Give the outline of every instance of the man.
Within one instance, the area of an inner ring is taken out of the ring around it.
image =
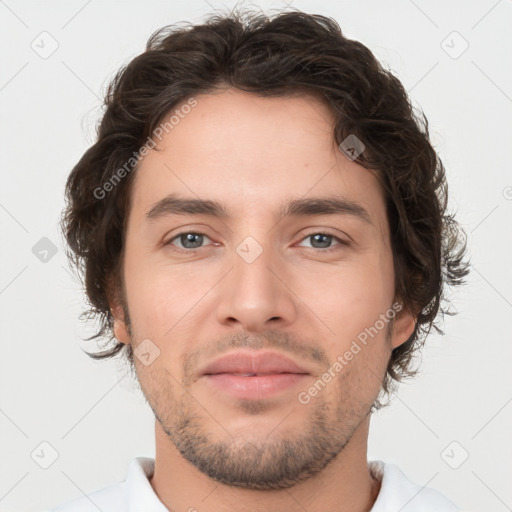
[[[370,415],[401,379],[415,374],[408,365],[436,320],[445,285],[459,285],[468,272],[462,233],[453,217],[446,215],[447,191],[444,169],[429,141],[427,125],[416,118],[400,81],[381,67],[367,47],[344,37],[333,19],[294,11],[270,17],[246,13],[210,18],[205,24],[185,28],[165,27],[151,37],[146,50],[117,75],[107,91],[106,108],[95,143],[75,166],[67,182],[67,206],[62,222],[73,262],[84,270],[87,295],[103,323],[97,337],[109,334],[118,341],[109,351],[89,355],[98,359],[123,353],[133,365],[142,390],[155,415],[156,458],[134,458],[125,481],[52,509],[56,511],[339,511],[455,511],[457,507],[437,491],[414,484],[395,465],[366,459]]]

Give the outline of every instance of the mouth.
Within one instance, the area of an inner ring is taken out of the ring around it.
[[[284,355],[273,352],[257,353],[259,352],[238,351],[224,356],[216,360],[203,369],[202,375],[212,388],[223,393],[227,393],[236,398],[251,399],[263,399],[280,392],[288,391],[302,382],[311,374],[299,364]]]
[[[297,385],[305,379],[309,374],[291,373],[255,374],[225,373],[218,373],[216,374],[207,374],[204,376],[212,387],[220,391],[241,399],[262,399],[283,391],[289,390]]]
[[[241,377],[268,376],[272,375],[289,374],[296,374],[295,372],[267,373],[249,373],[227,372],[219,372],[217,373],[207,373],[204,375],[231,375]]]
[[[209,375],[225,373],[234,374],[245,376],[255,376],[288,373],[309,373],[303,366],[283,354],[268,351],[262,352],[256,351],[240,350],[220,357],[212,362],[202,369],[201,375]]]

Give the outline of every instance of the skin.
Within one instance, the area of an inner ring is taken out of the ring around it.
[[[381,484],[371,476],[367,462],[367,443],[371,408],[380,390],[392,349],[406,341],[413,331],[415,318],[405,310],[375,336],[305,405],[296,395],[314,384],[365,328],[371,327],[395,302],[393,263],[383,190],[374,174],[342,155],[333,139],[333,117],[327,105],[311,96],[266,98],[229,88],[219,93],[196,96],[198,103],[141,162],[133,185],[123,258],[123,301],[111,301],[116,339],[136,347],[148,338],[161,352],[148,366],[135,356],[135,368],[144,395],[155,414],[156,464],[150,483],[161,501],[171,510],[226,511],[370,511]],[[198,373],[205,364],[240,347],[271,349],[290,357],[310,372],[302,384],[260,400],[239,400],[211,388]],[[369,213],[371,224],[347,214],[276,218],[280,205],[292,198],[341,196],[361,204]],[[172,215],[149,222],[145,213],[169,193],[222,202],[232,215],[223,219],[206,215]],[[249,264],[235,250],[248,235],[255,239],[263,251]],[[341,245],[335,237],[317,241],[311,235],[326,231],[351,245]],[[202,233],[206,237],[189,243],[176,233]]]

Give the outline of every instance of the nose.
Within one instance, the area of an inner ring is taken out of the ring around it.
[[[232,262],[232,269],[221,282],[218,291],[218,305],[217,309],[218,321],[225,325],[241,328],[246,331],[259,332],[280,327],[287,327],[295,321],[297,314],[297,304],[293,291],[293,283],[287,282],[291,279],[283,263],[277,255],[273,255],[270,248],[256,247],[249,245],[247,253],[234,251]],[[254,260],[245,255],[254,250],[262,251]]]

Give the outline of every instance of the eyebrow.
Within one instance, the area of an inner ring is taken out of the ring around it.
[[[360,204],[339,196],[329,196],[325,197],[304,198],[292,200],[282,205],[277,216],[278,220],[285,217],[334,215],[350,215],[372,225],[374,225],[367,210]],[[195,198],[180,197],[174,194],[170,194],[153,205],[146,214],[146,219],[151,222],[171,215],[206,215],[225,219],[231,216],[230,210],[217,201]]]

